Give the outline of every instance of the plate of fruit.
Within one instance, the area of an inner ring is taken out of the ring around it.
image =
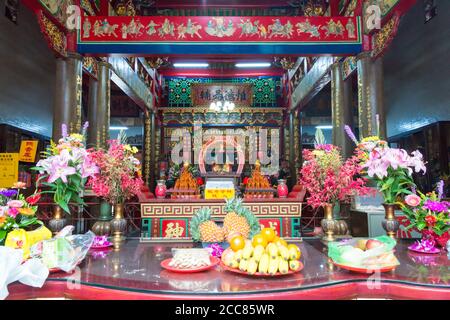
[[[362,273],[387,272],[395,269],[400,264],[394,253],[396,241],[386,236],[382,236],[369,239],[363,238],[357,238],[349,239],[338,242],[330,242],[328,245],[328,254],[335,265],[343,269],[355,272]]]
[[[283,239],[276,236],[275,231],[271,228],[264,228],[257,234],[250,239],[245,239],[242,235],[237,235],[230,239],[230,248],[226,249],[222,254],[221,261],[222,268],[228,271],[246,275],[257,276],[282,276],[296,273],[303,269],[303,264],[299,261],[301,254],[300,250],[296,244],[289,244]]]

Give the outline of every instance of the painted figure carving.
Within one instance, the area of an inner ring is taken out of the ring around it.
[[[222,17],[213,17],[212,20],[208,20],[208,25],[205,29],[205,30],[209,35],[214,36],[220,37],[220,38],[225,36],[228,37],[233,35],[236,29],[233,24],[232,20],[230,19],[227,25],[224,18]]]
[[[355,27],[352,21],[352,19],[349,19],[346,25],[346,29],[348,32],[348,37],[350,38],[354,38],[355,36]]]
[[[105,18],[104,21],[100,22],[99,20],[96,20],[94,24],[94,36],[105,36],[105,35],[109,36],[113,35],[114,37],[118,37],[118,36],[115,32],[115,30],[119,27],[117,24],[113,25],[110,25],[108,21]]]
[[[306,19],[306,21],[301,23],[297,23],[295,26],[297,27],[297,34],[299,35],[302,33],[308,33],[310,37],[320,37],[320,35],[319,26],[313,25],[310,23],[309,19]]]
[[[90,19],[85,19],[85,20],[83,24],[83,36],[84,38],[88,38],[90,35],[90,30],[92,26],[89,20]]]
[[[145,29],[145,26],[139,21],[141,20],[135,20],[134,17],[128,25],[124,24],[122,24],[122,39],[126,39],[128,35],[136,37],[136,36],[140,36],[143,34],[142,29]]]
[[[157,32],[155,27],[159,26],[160,25],[156,24],[152,19],[149,24],[147,26],[147,33],[148,35],[152,35],[156,33]]]
[[[239,26],[241,29],[241,33],[239,37],[240,38],[243,36],[252,36],[256,34],[258,34],[258,29],[259,21],[255,21],[253,24],[250,20],[251,19],[246,19],[245,21],[241,19],[240,22]]]
[[[200,38],[202,38],[200,34],[199,35],[199,30],[203,27],[196,22],[192,22],[191,19],[188,19],[186,27],[183,22],[177,27],[178,37],[178,39],[186,38],[186,34],[190,35],[191,39],[195,35]]]
[[[269,34],[269,38],[276,37],[278,36],[283,37],[290,38],[292,35],[293,30],[293,26],[289,21],[284,25],[281,23],[279,19],[275,19],[273,24],[269,25],[268,28]]]
[[[339,36],[343,36],[344,34],[345,29],[341,22],[339,21],[336,23],[332,18],[327,24],[326,26],[322,26],[322,29],[325,30],[326,34],[327,37],[331,35]]]
[[[175,36],[174,31],[175,28],[173,23],[171,22],[167,19],[166,18],[161,28],[159,28],[159,35],[160,37],[164,37],[168,35]]]

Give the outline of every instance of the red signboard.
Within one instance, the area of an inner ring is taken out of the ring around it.
[[[279,17],[271,16],[249,17],[219,17],[197,16],[187,17],[147,16],[143,17],[113,16],[87,16],[82,19],[81,28],[78,35],[78,43],[79,51],[83,53],[99,53],[103,52],[108,53],[181,53],[185,54],[196,53],[196,48],[203,47],[199,53],[227,53],[227,47],[232,47],[239,45],[242,49],[239,53],[248,54],[264,53],[269,54],[273,53],[277,54],[306,52],[317,53],[354,53],[361,50],[361,26],[359,17]],[[150,48],[147,44],[155,45]],[[329,49],[330,45],[335,49]]]
[[[186,219],[161,219],[161,237],[166,238],[182,238],[187,236],[187,223]]]
[[[130,42],[134,41],[141,42],[244,42],[252,41],[264,42],[351,42],[356,43],[360,36],[360,29],[357,17],[222,17],[168,17],[162,16],[132,17],[116,16],[106,17],[91,16],[83,18],[80,42]]]

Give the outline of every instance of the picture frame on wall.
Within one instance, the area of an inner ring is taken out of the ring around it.
[[[436,5],[435,0],[424,0],[424,11],[425,21],[423,22],[427,23],[428,22],[437,15],[437,9]]]

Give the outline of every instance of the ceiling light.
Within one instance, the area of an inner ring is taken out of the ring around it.
[[[321,125],[314,127],[317,129],[329,130],[333,129],[333,126],[331,125]]]
[[[110,129],[112,131],[128,130],[130,128],[123,126],[110,126],[109,130]]]
[[[176,68],[206,68],[210,65],[207,63],[175,63],[172,65]]]
[[[237,63],[236,62],[235,67],[240,68],[255,68],[266,67],[270,67],[271,65],[271,63],[267,62],[261,62],[259,63]]]

